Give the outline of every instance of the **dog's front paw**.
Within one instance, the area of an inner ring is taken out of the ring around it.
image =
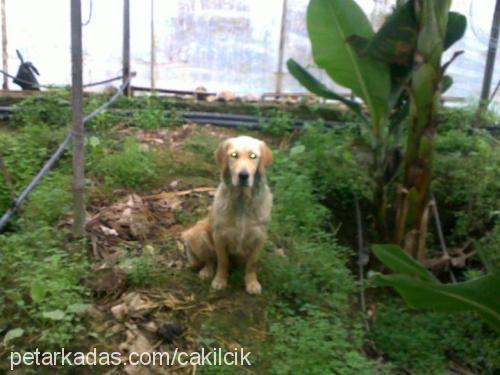
[[[212,267],[206,266],[199,271],[198,275],[201,280],[205,280],[209,279],[212,275],[213,274],[213,270]]]
[[[255,295],[260,295],[262,291],[262,288],[260,283],[256,280],[254,281],[252,281],[246,284],[246,289],[247,293]]]
[[[211,285],[213,289],[217,290],[221,290],[226,288],[227,286],[227,280],[219,278],[215,277],[217,278],[214,278]]]

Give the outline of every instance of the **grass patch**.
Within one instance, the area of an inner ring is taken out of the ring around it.
[[[3,291],[0,307],[0,330],[4,333],[13,329],[21,329],[24,335],[9,344],[15,344],[18,349],[26,346],[53,349],[63,346],[67,348],[77,346],[83,343],[74,341],[74,337],[86,331],[81,315],[88,306],[88,291],[78,282],[87,269],[86,246],[82,243],[75,242],[70,246],[64,244],[64,235],[51,227],[41,226],[41,227],[17,234],[0,235],[0,246],[2,253],[0,260],[0,281]],[[29,342],[23,337],[30,337]]]
[[[151,153],[140,148],[138,142],[133,138],[129,137],[124,140],[119,150],[106,155],[96,162],[95,171],[98,177],[101,178],[108,187],[117,187],[136,188],[140,187],[151,180],[154,174],[154,163]]]

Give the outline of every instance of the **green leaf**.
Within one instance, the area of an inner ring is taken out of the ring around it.
[[[100,142],[99,138],[95,136],[92,136],[88,138],[88,141],[91,147],[93,148],[97,147],[100,143]]]
[[[445,50],[452,46],[455,43],[462,38],[465,33],[467,26],[467,18],[463,15],[459,13],[450,11],[448,14],[448,18],[445,37],[443,46],[443,50]]]
[[[4,346],[5,345],[10,341],[17,338],[21,337],[24,333],[24,330],[21,328],[16,328],[8,331],[4,337],[3,342]]]
[[[330,90],[293,59],[289,59],[287,62],[287,66],[289,71],[299,82],[303,86],[311,92],[319,96],[329,99],[337,100],[343,103],[360,117],[366,121],[366,119],[362,113],[361,108],[359,104],[340,95]]]
[[[294,157],[295,156],[303,153],[306,149],[307,148],[303,145],[294,145],[290,150],[290,157]]]
[[[441,89],[441,93],[445,93],[453,84],[453,80],[451,76],[447,75],[446,75],[442,78]]]
[[[39,303],[45,298],[47,291],[45,284],[39,282],[31,284],[30,293],[31,298],[35,303]]]
[[[43,312],[42,315],[43,317],[50,320],[54,320],[56,321],[63,320],[66,316],[65,312],[61,310],[53,310],[55,311]]]
[[[435,283],[440,283],[431,273],[414,259],[406,254],[399,246],[391,244],[379,244],[372,246],[373,253],[381,262],[394,272],[403,274],[415,277],[419,279]]]
[[[400,65],[408,66],[412,64],[418,33],[418,25],[414,10],[414,1],[410,0],[399,7],[389,16],[380,29],[370,41],[364,50],[365,54],[391,64],[394,63]]]
[[[355,35],[370,39],[374,33],[366,16],[354,0],[311,0],[308,7],[307,16],[307,27],[311,41],[314,60],[319,67],[325,70],[332,79],[339,84],[350,89],[365,102],[372,117],[374,124],[378,126],[387,113],[387,105],[390,88],[389,68],[387,64],[370,57],[361,58],[347,41],[350,36]]]
[[[500,273],[495,273],[465,282],[453,284],[438,284],[431,282],[416,279],[406,275],[376,275],[372,277],[375,283],[381,286],[389,286],[395,288],[409,306],[420,309],[429,309],[448,312],[459,311],[475,311],[493,328],[500,333],[500,298],[498,292],[498,287],[500,284]]]
[[[89,309],[90,305],[89,304],[77,303],[75,304],[69,305],[67,308],[67,312],[75,314],[81,314],[85,312]]]

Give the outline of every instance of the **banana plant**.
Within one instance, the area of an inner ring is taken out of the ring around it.
[[[379,30],[375,33],[366,15],[354,0],[310,0],[307,11],[307,26],[315,64],[326,72],[333,81],[350,90],[364,105],[358,100],[351,100],[335,92],[319,81],[292,58],[287,61],[288,70],[306,89],[319,96],[340,101],[346,105],[360,120],[369,135],[373,166],[372,171],[376,187],[373,198],[376,232],[380,241],[388,238],[387,221],[387,188],[394,180],[399,169],[401,158],[400,138],[403,124],[409,113],[411,97],[409,89],[415,63],[416,48],[420,33],[427,32],[420,29],[417,16],[418,0],[409,0],[400,3]],[[446,48],[450,46],[462,36],[465,30],[464,17],[456,13],[451,19],[461,21],[448,24],[447,35],[450,34]],[[447,87],[451,85],[451,78],[446,77]]]
[[[429,210],[429,191],[432,173],[432,166],[434,141],[438,125],[438,113],[441,102],[442,85],[447,83],[443,79],[444,73],[447,67],[459,53],[455,54],[449,62],[442,66],[441,62],[442,52],[462,36],[466,25],[465,17],[449,12],[452,0],[415,0],[415,14],[419,29],[410,89],[410,108],[408,133],[404,163],[404,180],[397,211],[395,243],[404,243],[404,248],[406,252],[421,261],[425,259],[427,254],[426,244]]]
[[[376,285],[392,287],[398,292],[410,307],[418,309],[428,309],[445,312],[466,311],[474,311],[488,324],[500,334],[500,297],[497,292],[500,284],[500,275],[499,271],[467,281],[453,284],[443,284],[438,280],[426,269],[414,259],[406,254],[398,245],[374,245],[372,249],[376,257],[394,273],[389,275],[376,274],[371,277]]]

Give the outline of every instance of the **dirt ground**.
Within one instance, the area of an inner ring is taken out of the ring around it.
[[[244,347],[247,352],[259,348],[266,339],[266,323],[265,298],[249,296],[245,293],[241,274],[237,272],[231,275],[230,286],[225,292],[215,292],[210,289],[210,282],[199,280],[196,273],[187,268],[183,246],[179,239],[180,233],[206,214],[214,194],[218,179],[206,178],[210,183],[202,185],[195,173],[176,176],[174,171],[159,189],[147,193],[128,192],[112,204],[103,200],[90,208],[91,215],[87,227],[91,239],[92,257],[91,273],[82,281],[91,289],[93,296],[93,305],[90,311],[93,329],[97,333],[95,341],[90,346],[106,352],[120,351],[124,357],[131,352],[173,352],[175,348],[184,351],[196,351],[203,347],[230,350]],[[115,128],[116,132],[137,138],[143,148],[167,148],[174,159],[174,163],[189,163],[185,150],[187,144],[196,152],[196,139],[210,139],[210,145],[233,135],[236,131],[207,126],[185,125],[179,128],[146,131]],[[166,373],[195,374],[198,369],[193,366],[162,368],[158,366],[145,368],[130,365],[122,367],[126,374],[162,374]],[[127,267],[135,267],[141,282],[132,286],[127,280]],[[140,272],[141,265],[126,264],[129,259],[143,259],[147,265],[144,276]],[[254,368],[239,368],[244,373],[254,373]],[[204,160],[213,167],[214,159]],[[122,369],[116,368],[110,373],[120,373]],[[182,169],[189,169],[188,165],[178,165]],[[147,274],[148,270],[154,270],[153,274]]]

